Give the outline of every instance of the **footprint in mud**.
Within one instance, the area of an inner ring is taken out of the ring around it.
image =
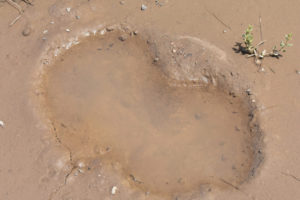
[[[255,134],[251,132],[249,124],[252,118],[250,108],[246,101],[222,91],[215,87],[189,87],[187,82],[169,80],[171,68],[164,70],[154,57],[149,48],[148,43],[138,35],[130,36],[124,41],[119,40],[120,32],[114,31],[102,36],[93,36],[83,39],[80,44],[73,47],[58,57],[52,66],[46,68],[41,87],[44,92],[42,104],[44,111],[54,127],[59,140],[73,152],[73,160],[101,157],[105,164],[120,163],[119,173],[133,185],[146,192],[166,195],[176,193],[183,193],[195,191],[202,185],[210,184],[215,186],[226,187],[230,184],[237,186],[246,181],[252,174],[256,159],[255,147],[257,139]],[[185,50],[174,46],[170,51],[170,63],[183,63],[187,67],[185,58],[195,63],[200,55],[196,52],[179,53]],[[194,78],[197,74],[189,68],[179,70],[177,65],[176,77],[179,72]]]

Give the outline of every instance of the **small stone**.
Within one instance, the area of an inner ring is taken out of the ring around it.
[[[6,125],[5,124],[4,122],[0,120],[0,125],[2,128]]]
[[[223,33],[227,33],[227,30],[223,30]]]
[[[105,29],[109,32],[114,30],[116,28],[114,26],[110,26]]]
[[[85,167],[85,164],[83,162],[79,162],[78,165],[79,168],[81,168]]]
[[[117,187],[115,186],[113,186],[111,190],[111,194],[114,195],[115,195],[117,191]]]
[[[56,22],[52,21],[51,20],[50,24],[54,24]]]
[[[68,29],[65,29],[66,32],[70,32],[71,30],[67,28]]]
[[[300,75],[300,71],[298,70],[296,70],[296,73]]]
[[[26,27],[22,32],[22,35],[25,36],[29,36],[31,32],[31,28],[30,27]]]
[[[120,41],[124,41],[127,40],[128,36],[125,34],[124,34],[120,36],[119,39]]]
[[[247,89],[246,92],[248,95],[252,95],[252,93],[251,89]]]
[[[43,34],[47,34],[48,32],[48,30],[44,30],[43,33]]]
[[[100,35],[104,35],[106,33],[106,29],[104,29],[100,31]]]
[[[71,10],[71,8],[69,7],[65,9],[67,10],[65,11],[70,12]]]
[[[80,18],[80,16],[76,15],[75,18],[79,20]]]
[[[156,56],[154,59],[154,62],[158,62],[159,60],[158,56],[157,58]]]
[[[134,31],[133,32],[134,35],[138,35],[139,32],[136,30]]]
[[[141,10],[144,11],[147,9],[147,6],[143,4],[142,3]]]
[[[255,62],[257,65],[261,65],[262,62],[261,59],[256,59]]]
[[[123,5],[125,4],[125,1],[120,1],[120,4]]]

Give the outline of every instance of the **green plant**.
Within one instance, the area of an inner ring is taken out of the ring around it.
[[[246,49],[249,52],[247,53],[253,54],[255,49],[253,46],[253,35],[252,30],[253,32],[253,26],[251,25],[250,24],[243,35],[242,35]]]
[[[291,33],[286,35],[285,36],[285,41],[281,41],[280,45],[280,49],[278,49],[278,51],[276,46],[273,47],[272,53],[271,51],[271,56],[279,56],[280,54],[280,52],[286,52],[286,47],[290,47],[294,45],[288,42],[291,40],[292,40],[292,35]]]
[[[242,51],[245,53],[249,54],[248,57],[255,57],[255,60],[256,64],[261,64],[261,60],[266,57],[274,57],[278,58],[283,55],[281,54],[285,52],[286,52],[287,47],[291,47],[292,45],[293,44],[289,43],[292,39],[292,33],[285,35],[285,40],[281,41],[279,50],[277,48],[276,44],[270,52],[269,52],[266,50],[259,51],[259,46],[263,45],[265,42],[266,41],[262,41],[258,43],[258,44],[254,46],[253,43],[254,39],[253,32],[253,26],[251,25],[249,25],[242,36],[244,42],[244,46],[242,46]]]

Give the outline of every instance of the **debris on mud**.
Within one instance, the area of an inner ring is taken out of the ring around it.
[[[118,188],[116,187],[118,186],[113,186],[111,190],[111,194],[114,195],[116,194]]]
[[[114,30],[116,28],[113,26],[109,26],[105,29],[109,32],[110,32]]]
[[[124,34],[120,36],[119,39],[119,40],[123,42],[127,40],[128,36],[125,34]]]
[[[141,10],[143,11],[147,10],[147,6],[143,4],[142,3]]]
[[[31,28],[27,26],[28,27],[24,27],[26,28],[22,31],[22,35],[25,36],[29,36],[31,33]]]
[[[0,127],[4,128],[5,124],[4,122],[0,120]]]

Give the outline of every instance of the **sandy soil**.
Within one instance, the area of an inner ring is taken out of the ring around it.
[[[23,1],[17,1],[25,12],[14,24],[9,26],[20,13],[7,2],[0,2],[0,56],[1,62],[0,119],[3,123],[0,128],[0,199],[10,200],[21,199],[77,200],[112,199],[224,199],[237,200],[250,199],[265,200],[300,199],[300,167],[299,146],[300,92],[300,67],[297,61],[299,27],[297,23],[300,6],[298,1],[239,1],[193,0],[185,1],[173,0],[155,1],[49,0],[26,5]],[[263,69],[254,64],[253,59],[247,58],[234,50],[248,24],[253,24],[256,41],[261,40],[259,17],[261,17],[262,40],[267,40],[265,47],[270,49],[275,44],[279,45],[285,33],[293,32],[293,45],[280,59],[266,58],[262,64]],[[141,4],[147,5],[147,10],[141,10]]]

